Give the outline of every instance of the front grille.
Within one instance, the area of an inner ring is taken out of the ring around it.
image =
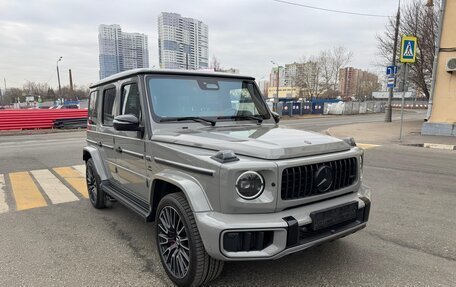
[[[344,159],[302,166],[292,167],[284,169],[282,173],[281,192],[281,198],[284,200],[298,199],[331,192],[351,185],[356,181],[357,175],[357,162],[356,158],[347,158]],[[323,190],[320,189],[316,180],[317,171],[321,169],[324,165],[329,168],[332,180],[331,184]]]

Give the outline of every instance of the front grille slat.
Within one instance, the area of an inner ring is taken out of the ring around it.
[[[347,187],[355,183],[357,176],[357,158],[348,158],[314,164],[285,168],[282,173],[281,192],[281,196],[283,200],[289,200],[309,197],[334,191]],[[317,173],[322,166],[327,166],[330,170],[332,174],[332,183],[324,190],[322,190],[322,186],[318,187],[315,177]]]

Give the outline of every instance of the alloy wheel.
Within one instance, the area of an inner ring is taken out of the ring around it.
[[[87,182],[87,186],[90,200],[94,203],[97,201],[97,186],[96,179],[91,168],[89,167],[88,166],[86,174]]]
[[[160,211],[157,234],[158,232],[159,247],[162,258],[169,272],[170,272],[177,278],[184,278],[188,272],[190,263],[190,250],[187,230],[178,212],[172,207],[166,206]]]

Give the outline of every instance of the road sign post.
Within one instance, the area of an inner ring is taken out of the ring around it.
[[[417,38],[413,36],[403,36],[402,38],[401,45],[400,62],[404,63],[405,68],[404,85],[404,89],[402,97],[401,112],[400,131],[399,140],[402,141],[403,121],[403,117],[405,101],[405,94],[408,90],[408,79],[409,67],[408,63],[415,63],[416,59]]]

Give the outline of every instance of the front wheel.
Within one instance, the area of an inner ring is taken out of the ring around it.
[[[155,222],[156,234],[156,241],[161,260],[166,272],[172,281],[179,286],[199,286],[205,284],[219,276],[223,268],[223,262],[210,257],[205,250],[191,209],[186,199],[182,193],[173,193],[166,196],[160,201]]]

